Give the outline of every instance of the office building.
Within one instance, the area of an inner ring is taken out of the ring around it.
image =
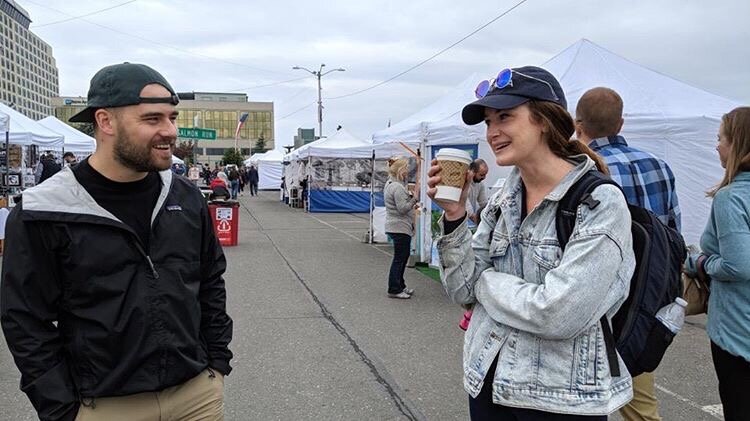
[[[0,0],[0,67],[1,71],[0,88],[0,100],[7,105],[11,105],[18,111],[35,120],[38,120],[53,114],[50,98],[59,95],[58,69],[50,46],[29,30],[31,20],[29,14],[13,0]]]

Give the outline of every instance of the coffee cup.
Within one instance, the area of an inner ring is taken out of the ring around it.
[[[441,181],[436,187],[437,189],[435,199],[459,202],[466,177],[467,171],[472,161],[471,156],[467,151],[453,148],[442,148],[437,152],[436,157],[440,170]]]

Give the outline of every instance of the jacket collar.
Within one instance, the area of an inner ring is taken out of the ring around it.
[[[567,159],[576,166],[567,174],[563,178],[559,184],[545,197],[545,200],[556,201],[560,200],[574,183],[590,170],[595,168],[595,162],[585,154],[580,154]],[[495,208],[499,207],[504,208],[514,206],[515,202],[520,201],[521,186],[522,182],[518,168],[514,167],[508,177],[501,190],[495,198]]]
[[[24,191],[22,197],[24,211],[78,214],[96,216],[122,222],[116,217],[97,203],[78,181],[70,167],[66,167],[43,183]],[[153,222],[159,210],[165,201],[172,183],[172,170],[159,171],[162,187],[158,200],[152,214],[151,222]]]

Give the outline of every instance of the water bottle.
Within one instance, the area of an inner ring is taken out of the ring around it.
[[[685,308],[687,303],[684,299],[677,297],[674,302],[660,309],[656,314],[656,318],[673,333],[677,334],[683,326],[685,317]]]

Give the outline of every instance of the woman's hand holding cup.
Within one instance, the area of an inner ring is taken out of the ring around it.
[[[437,159],[431,161],[431,166],[428,172],[428,177],[427,186],[428,184],[427,194],[433,201],[445,211],[445,218],[448,220],[457,220],[463,217],[466,213],[466,203],[468,195],[468,190],[473,177],[472,171],[466,171],[466,179],[463,185],[460,196],[458,201],[441,198],[438,194],[438,186],[443,184],[441,173],[442,168]]]

